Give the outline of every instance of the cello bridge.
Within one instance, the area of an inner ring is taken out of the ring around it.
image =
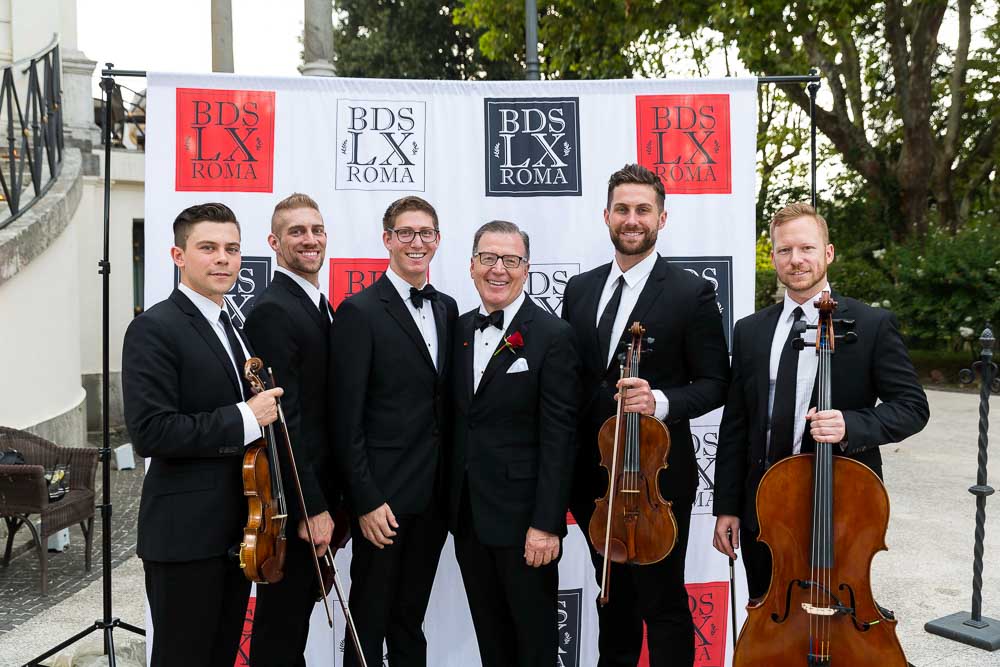
[[[832,616],[838,613],[837,609],[830,607],[821,607],[815,606],[809,603],[802,603],[801,606],[804,611],[808,614],[820,616]]]

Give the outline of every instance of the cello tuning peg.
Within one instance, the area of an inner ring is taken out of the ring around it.
[[[810,326],[803,320],[798,320],[793,323],[792,328],[792,332],[797,335],[804,333]]]
[[[843,318],[839,319],[833,319],[835,326],[846,329],[852,329],[855,327],[856,321],[855,319],[846,319]]]
[[[800,351],[804,349],[805,343],[803,339],[799,338],[794,338],[791,342],[793,349]]]
[[[655,343],[655,339],[656,338],[647,336],[646,338],[645,336],[644,342],[646,346],[651,346]]]
[[[836,335],[835,338],[847,344],[851,344],[857,342],[858,336],[856,332],[852,331],[849,331],[841,335]]]
[[[618,361],[621,365],[625,364],[626,355],[624,352],[620,352],[616,357]]]

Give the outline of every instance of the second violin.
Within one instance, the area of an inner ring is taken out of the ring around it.
[[[609,598],[610,562],[646,565],[659,562],[672,551],[677,539],[677,526],[670,502],[663,499],[659,486],[659,472],[666,469],[670,448],[670,434],[661,421],[649,416],[623,411],[627,389],[619,391],[618,412],[601,426],[598,438],[602,466],[609,472],[609,485],[606,495],[597,499],[589,527],[589,537],[596,551],[604,556],[599,603],[606,604]],[[639,364],[643,348],[645,330],[638,321],[630,327],[631,340],[622,369],[621,378],[638,377]]]

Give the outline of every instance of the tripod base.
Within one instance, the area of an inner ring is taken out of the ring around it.
[[[108,621],[98,620],[90,627],[80,632],[39,656],[29,661],[25,667],[42,667],[41,662],[96,631],[103,631],[104,639],[104,650],[108,658],[109,667],[115,667],[116,663],[113,636],[113,630],[118,627],[142,636],[146,634],[143,629],[124,622],[117,618],[113,618]]]
[[[995,651],[1000,649],[1000,621],[983,616],[979,621],[971,621],[971,613],[962,611],[926,623],[924,627],[925,631],[956,641],[989,651]]]

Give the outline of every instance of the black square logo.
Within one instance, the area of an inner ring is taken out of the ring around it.
[[[225,306],[235,328],[242,329],[247,317],[253,308],[255,298],[261,295],[270,283],[271,279],[271,257],[243,256],[241,260],[241,266],[236,281],[233,286],[224,296]],[[174,286],[176,287],[180,280],[179,270],[174,266]]]
[[[580,173],[579,97],[563,98],[486,98],[484,102],[485,120],[486,196],[506,197],[523,196],[580,196],[582,192]]]
[[[565,287],[569,280],[580,272],[580,263],[531,263],[530,269],[524,290],[536,303],[553,315],[560,316],[564,295]]]
[[[732,282],[732,256],[702,256],[700,257],[667,257],[669,262],[710,282],[715,290],[717,299],[717,304],[722,317],[727,348],[731,351],[731,336],[733,327],[732,302],[733,287]]]
[[[580,667],[580,648],[582,597],[582,589],[559,590],[557,612],[558,636],[557,663],[558,667]]]

